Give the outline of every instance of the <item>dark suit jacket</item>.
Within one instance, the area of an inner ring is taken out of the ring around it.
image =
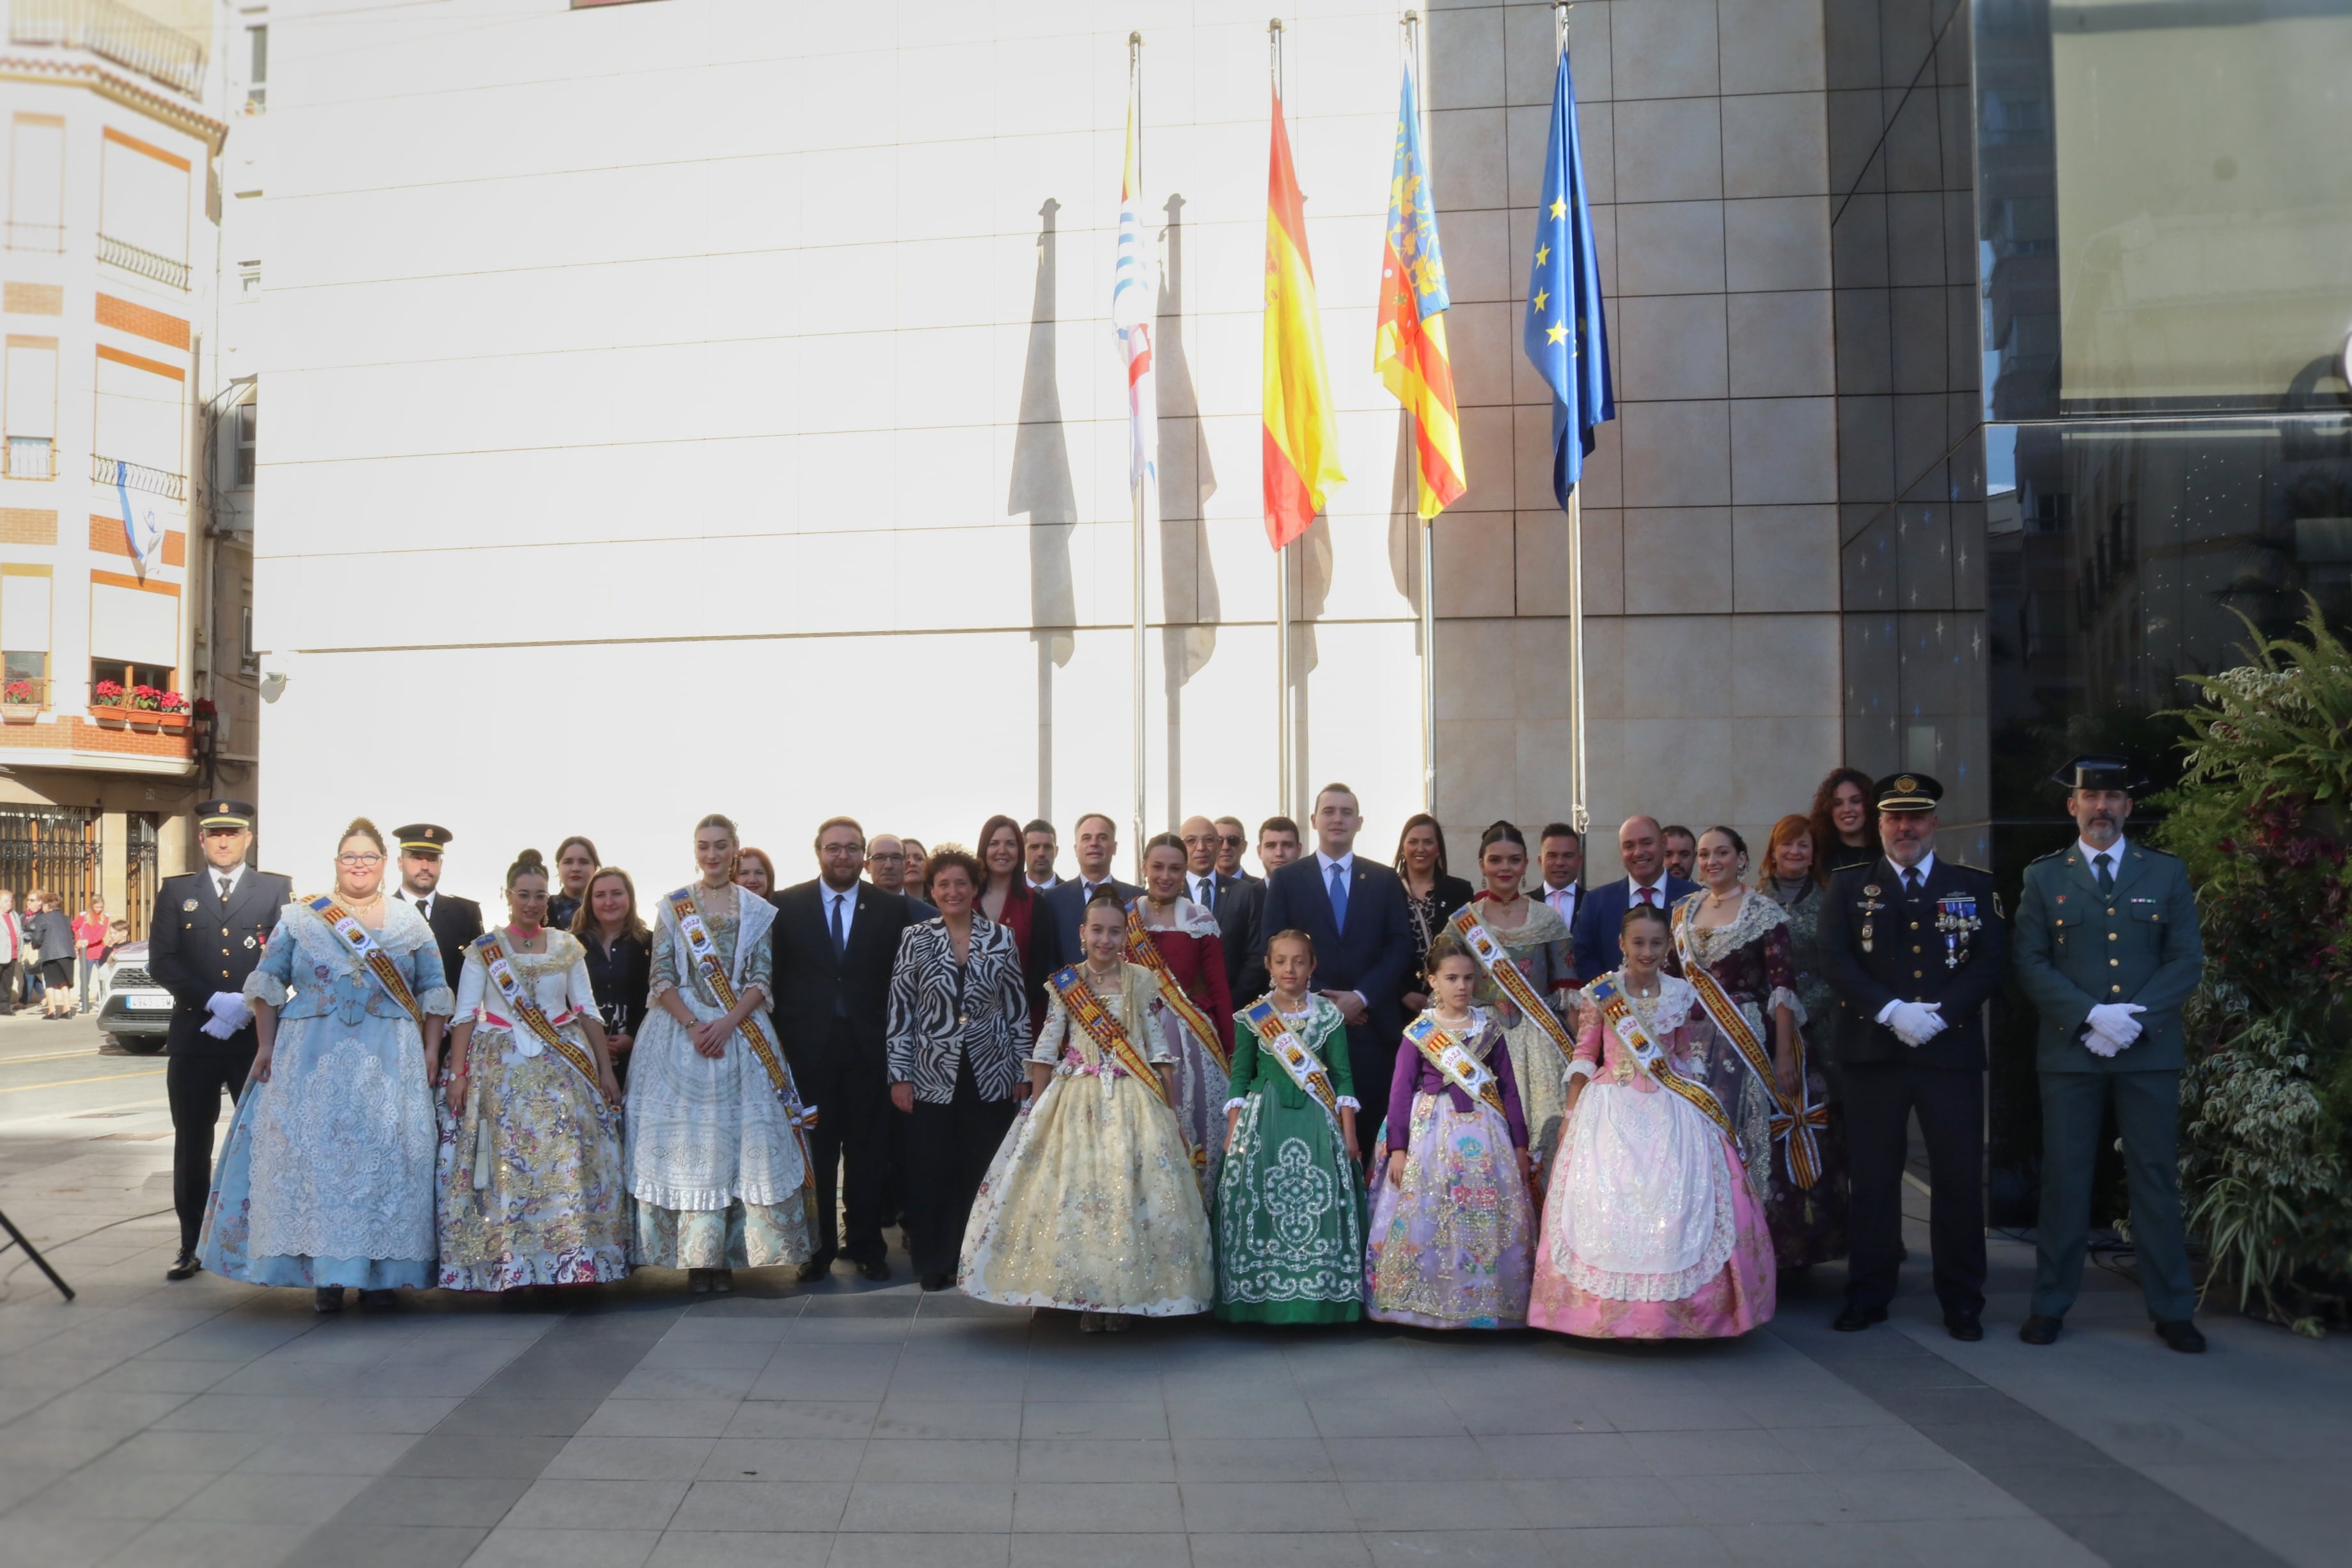
[[[827,1040],[838,1000],[845,1014],[860,1053],[878,1067],[883,1058],[891,978],[902,935],[912,919],[907,900],[860,880],[855,890],[855,910],[845,955],[835,958],[819,879],[812,879],[768,896],[778,915],[772,931],[773,1016],[786,1051],[796,1063],[810,1060]]]
[[[249,1052],[257,1047],[252,1025],[222,1040],[201,1033],[210,1017],[207,1003],[215,992],[238,992],[262,956],[263,946],[294,895],[289,878],[249,869],[244,871],[226,909],[222,906],[214,877],[202,872],[167,878],[160,883],[149,928],[148,973],[172,994],[174,1004],[167,1037],[167,1051],[192,1054]]]
[[[1818,920],[1821,973],[1840,1001],[1829,1055],[1839,1065],[1900,1061],[1935,1068],[1978,1070],[1986,1064],[1981,1007],[2001,984],[2009,950],[2009,931],[1990,873],[1937,858],[1919,895],[1907,898],[1899,872],[1885,859],[1834,873]],[[1946,1029],[1918,1047],[1906,1047],[1890,1027],[1876,1023],[1877,1013],[1894,1000],[1940,1003]],[[1978,926],[1952,947],[1937,926],[1939,917],[1959,914],[1970,900]],[[1870,952],[1861,949],[1864,925],[1871,929]]]
[[[428,923],[443,957],[448,984],[454,992],[463,973],[465,948],[485,932],[479,904],[472,900],[436,891],[433,896]],[[412,902],[404,888],[394,892],[394,897]]]
[[[1351,1037],[1362,1035],[1381,1050],[1392,1050],[1401,1036],[1400,989],[1413,952],[1403,884],[1393,870],[1355,856],[1344,931],[1336,928],[1320,858],[1311,852],[1268,878],[1256,927],[1265,936],[1289,928],[1306,931],[1316,943],[1317,965],[1313,984],[1317,990],[1353,990],[1365,997],[1368,1025],[1349,1030]]]
[[[1578,978],[1585,984],[1621,965],[1622,959],[1621,941],[1622,921],[1632,900],[1630,880],[1622,875],[1609,883],[1589,889],[1579,901],[1571,941]],[[1665,900],[1664,910],[1670,915],[1675,901],[1699,889],[1696,883],[1668,874],[1663,884]]]
[[[1266,885],[1263,879],[1252,879],[1234,888],[1222,898],[1216,913],[1227,973],[1229,992],[1236,1006],[1243,1006],[1263,995],[1271,984],[1265,964],[1260,924]]]
[[[1065,879],[1042,896],[1050,917],[1044,925],[1052,937],[1052,948],[1043,954],[1046,962],[1045,973],[1049,975],[1064,966],[1079,963],[1085,959],[1079,931],[1086,897],[1083,881],[1076,878]],[[1109,885],[1116,889],[1123,903],[1139,897],[1143,889],[1113,879]]]

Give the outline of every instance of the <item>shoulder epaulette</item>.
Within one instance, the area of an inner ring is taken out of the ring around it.
[[[2033,859],[2028,864],[2039,864],[2048,861],[2059,860],[2070,852],[2070,847],[2053,850]]]
[[[1943,860],[1941,863],[1958,870],[1968,871],[1979,876],[1990,877],[1991,873],[1984,868],[1956,860]]]

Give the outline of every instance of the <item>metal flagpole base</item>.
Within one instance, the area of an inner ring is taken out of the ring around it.
[[[76,1293],[8,1217],[4,1211],[0,1211],[0,1229],[5,1229],[14,1244],[25,1252],[68,1302],[76,1299]]]

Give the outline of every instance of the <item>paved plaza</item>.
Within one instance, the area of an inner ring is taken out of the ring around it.
[[[386,1313],[315,1317],[306,1293],[162,1279],[173,1246],[161,1059],[104,1052],[89,1025],[0,1019],[0,1205],[42,1245],[81,1294],[68,1306],[16,1251],[0,1254],[0,1565],[333,1563],[844,1568],[1224,1568],[1433,1563],[1947,1565],[2341,1563],[2352,1517],[2341,1461],[2352,1439],[2352,1348],[2216,1314],[2207,1357],[2175,1356],[2153,1339],[2129,1282],[2103,1269],[2054,1350],[2016,1342],[2031,1248],[1997,1238],[1988,1339],[1962,1346],[1943,1334],[1917,1267],[1888,1327],[1853,1337],[1830,1333],[1840,1273],[1824,1268],[1783,1294],[1780,1320],[1738,1343],[1603,1348],[1538,1333],[1448,1336],[1371,1326],[1339,1331],[1235,1331],[1192,1321],[1081,1339],[1073,1320],[920,1294],[907,1281],[867,1287],[845,1271],[816,1289],[754,1273],[735,1298],[689,1305],[679,1276],[652,1271],[548,1313],[435,1293]]]

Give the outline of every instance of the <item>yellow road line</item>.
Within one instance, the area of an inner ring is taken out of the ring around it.
[[[0,1057],[0,1068],[21,1065],[78,1058],[92,1059],[126,1059],[132,1054],[126,1052],[120,1057],[109,1057],[104,1051],[93,1047],[79,1050],[13,1057]]]
[[[163,1076],[166,1069],[159,1068],[151,1070],[107,1075],[36,1084],[0,1088],[0,1094],[11,1094],[59,1087],[66,1087],[100,1082],[110,1082],[152,1076]]]

